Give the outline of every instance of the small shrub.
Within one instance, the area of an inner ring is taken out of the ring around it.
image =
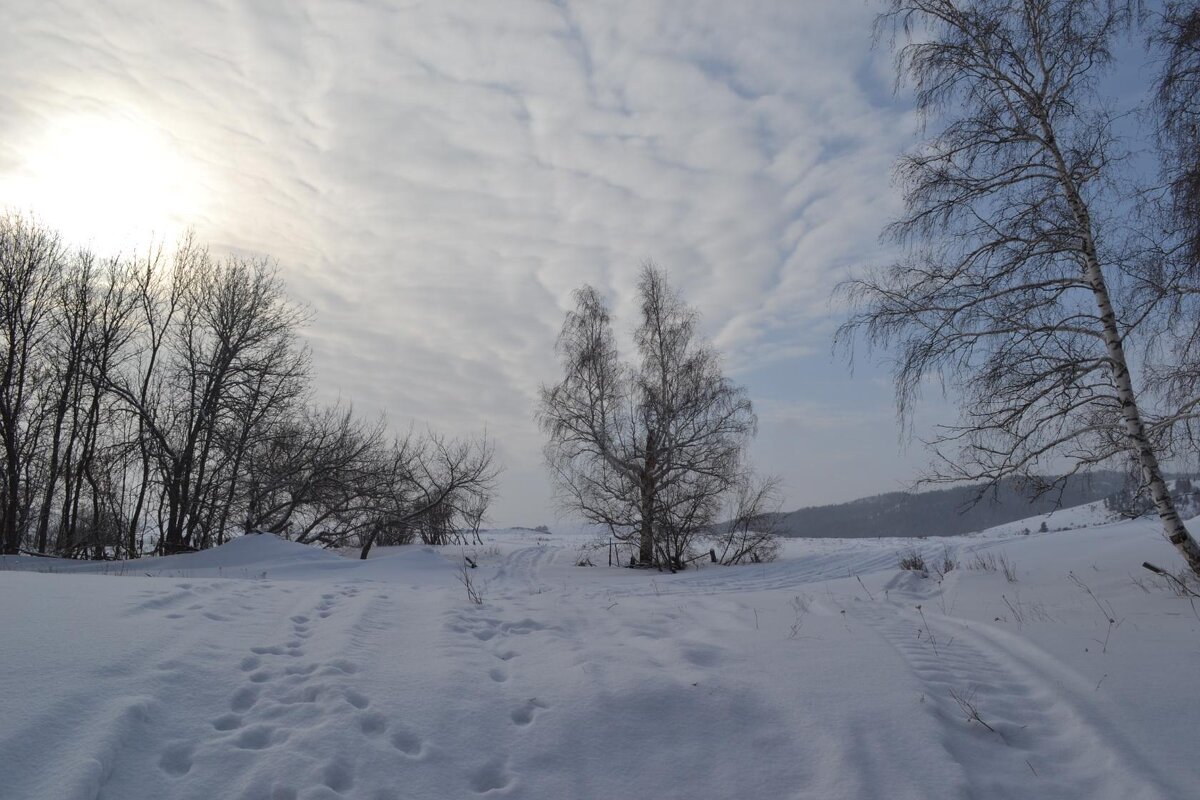
[[[809,611],[811,603],[811,597],[807,595],[795,595],[790,603],[795,615],[790,631],[789,638],[793,639],[798,638],[805,618]]]
[[[1007,554],[1001,553],[998,559],[998,563],[1003,574],[1007,581],[1011,583],[1017,582],[1017,572],[1014,563],[1008,559]]]
[[[1001,572],[1010,583],[1017,583],[1017,572],[1014,564],[1003,552],[998,556],[993,553],[976,553],[968,563],[968,569],[992,572]]]
[[[927,571],[926,563],[922,555],[914,549],[912,549],[902,554],[899,560],[899,567],[901,570],[925,572]]]
[[[1186,568],[1181,568],[1175,572],[1167,583],[1171,591],[1178,597],[1200,597],[1200,582],[1195,574]]]
[[[958,567],[958,562],[953,559],[948,547],[944,547],[942,556],[933,566],[933,571],[937,574],[939,581],[944,579],[945,575],[952,571]]]
[[[466,591],[469,602],[475,605],[483,605],[484,601],[482,592],[479,587],[475,584],[469,571],[466,562],[460,566],[460,571],[458,577],[459,582],[463,585]]]
[[[968,569],[973,570],[996,572],[998,568],[995,555],[991,553],[976,553],[968,563]]]
[[[951,688],[949,692],[950,696],[958,705],[964,714],[967,721],[978,723],[992,733],[997,733],[996,729],[986,722],[982,717],[975,701],[976,690],[973,686],[964,693]]]

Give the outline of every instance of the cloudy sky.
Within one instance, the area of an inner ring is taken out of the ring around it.
[[[489,430],[506,468],[493,518],[500,524],[536,524],[554,519],[532,414],[538,385],[555,379],[554,339],[573,289],[588,281],[610,297],[619,324],[630,321],[636,270],[648,258],[665,267],[726,355],[728,372],[749,388],[762,422],[753,455],[761,470],[783,476],[789,507],[842,500],[906,485],[924,458],[918,450],[901,451],[885,371],[860,360],[853,375],[830,347],[839,312],[829,304],[830,288],[853,267],[880,259],[877,232],[897,208],[889,166],[918,130],[905,95],[893,96],[890,54],[871,47],[871,4],[840,0],[531,1],[129,2],[6,0],[0,18],[0,205],[32,210],[72,238],[106,249],[191,228],[214,249],[269,254],[277,260],[292,295],[315,312],[306,331],[323,397],[351,399],[359,410],[454,433]]]

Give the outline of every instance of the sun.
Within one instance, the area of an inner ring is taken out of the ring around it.
[[[182,156],[170,137],[159,127],[133,114],[86,114],[58,119],[52,123],[26,152],[25,160],[4,188],[4,203],[19,210],[27,210],[61,233],[69,243],[92,248],[103,255],[157,241],[171,241],[194,222],[203,197],[197,169]]]

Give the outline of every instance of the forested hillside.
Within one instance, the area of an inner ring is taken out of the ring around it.
[[[1015,481],[1004,481],[996,491],[989,491],[976,503],[980,487],[968,486],[924,492],[894,492],[868,497],[842,504],[810,507],[778,515],[779,534],[790,537],[836,537],[853,538],[887,536],[905,537],[958,535],[1049,512],[1061,507],[1070,507],[1103,499],[1121,492],[1127,479],[1123,473],[1101,471],[1067,480],[1061,492],[1056,490],[1036,497],[1031,489],[1021,489]]]

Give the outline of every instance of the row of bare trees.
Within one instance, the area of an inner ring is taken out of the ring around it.
[[[269,531],[304,542],[362,547],[363,556],[376,543],[445,542],[480,524],[491,496],[496,472],[491,445],[484,439],[458,441],[431,434],[389,435],[384,422],[367,423],[342,406],[320,408],[312,402],[309,357],[298,333],[306,314],[289,299],[270,261],[236,256],[219,259],[187,238],[171,251],[156,248],[139,257],[102,259],[64,244],[58,235],[32,220],[12,213],[0,217],[0,544],[4,553],[26,552],[97,558],[128,557],[210,547],[244,532]]]

